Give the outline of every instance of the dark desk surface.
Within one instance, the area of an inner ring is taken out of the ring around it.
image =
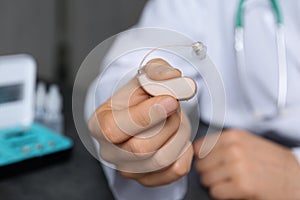
[[[53,164],[53,165],[5,179],[0,180],[0,200],[7,200],[65,200],[63,199],[78,200],[86,199],[91,200],[98,200],[102,199],[109,200],[114,199],[107,184],[106,179],[99,163],[90,155],[82,144],[77,134],[72,118],[71,107],[70,109],[71,103],[67,103],[65,108],[67,117],[66,126],[66,135],[70,137],[74,140],[74,148],[72,152],[72,156],[67,160],[61,163]],[[206,191],[200,187],[198,175],[192,171],[189,175],[190,184],[186,199],[191,200],[202,199],[200,200],[210,199]]]

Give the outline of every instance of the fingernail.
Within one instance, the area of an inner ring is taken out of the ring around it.
[[[178,104],[177,100],[171,97],[168,97],[164,98],[158,103],[163,106],[166,112],[169,113],[173,112],[178,108]]]
[[[167,73],[171,71],[171,72],[175,70],[171,67],[164,65],[160,65],[162,66],[157,67],[155,72],[160,75],[163,74]]]
[[[161,66],[156,70],[156,74],[159,76],[168,77],[176,77],[181,75],[181,72],[178,70],[172,67],[168,66]]]

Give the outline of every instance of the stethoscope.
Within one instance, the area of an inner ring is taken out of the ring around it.
[[[255,112],[254,107],[250,99],[249,93],[247,93],[246,80],[247,78],[246,73],[246,65],[244,45],[244,23],[243,19],[245,11],[245,0],[240,0],[238,7],[236,16],[235,31],[235,48],[236,54],[237,64],[241,87],[246,103],[254,113],[255,116],[261,120],[269,120],[279,116],[283,113],[286,107],[287,97],[287,87],[288,83],[287,72],[287,65],[286,50],[284,30],[282,14],[279,6],[277,0],[270,0],[276,20],[277,27],[276,28],[276,41],[277,45],[278,65],[278,71],[279,77],[278,88],[277,109],[275,114],[267,115]]]

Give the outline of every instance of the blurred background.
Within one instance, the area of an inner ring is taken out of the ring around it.
[[[38,72],[37,77],[39,83],[46,83],[48,89],[54,85],[58,88],[63,100],[62,111],[62,119],[56,120],[59,125],[63,124],[62,135],[72,140],[73,144],[70,154],[64,155],[60,152],[53,154],[46,158],[38,157],[36,162],[28,162],[0,167],[0,200],[42,200],[65,199],[80,200],[85,199],[94,200],[103,199],[110,200],[114,199],[100,164],[87,150],[80,139],[74,124],[72,112],[72,87],[77,71],[84,59],[93,48],[106,39],[131,27],[137,22],[147,0],[0,0],[0,55],[26,53],[31,55],[36,59]],[[90,147],[92,142],[83,118],[83,108],[82,103],[85,98],[86,89],[82,89],[75,98],[80,104],[73,106],[78,110],[82,127],[87,134],[86,143]],[[199,191],[199,184],[196,179],[188,179],[196,181],[190,184],[186,199],[210,199],[205,189]],[[90,82],[83,80],[81,88],[86,88]],[[44,135],[39,133],[31,136],[37,138]],[[53,101],[49,100],[47,95],[48,105],[52,105]],[[94,77],[97,72],[87,72]],[[19,137],[18,141],[22,142],[23,138]],[[23,132],[21,136],[28,137]],[[190,176],[196,176],[192,172]]]
[[[22,53],[28,53],[34,56],[38,64],[38,78],[47,82],[66,83],[71,86],[81,63],[86,56],[94,47],[107,38],[124,30],[134,25],[137,21],[147,0],[0,0],[0,55]]]
[[[43,168],[30,162],[25,165],[10,166],[0,168],[0,200],[29,200],[42,199],[46,200],[63,199],[81,200],[86,198],[90,200],[97,199],[113,199],[99,162],[91,156],[83,145],[77,134],[72,117],[72,87],[76,73],[82,62],[89,52],[101,42],[111,36],[129,28],[137,22],[147,0],[0,0],[0,55],[26,53],[30,54],[36,59],[38,68],[38,80],[50,85],[54,83],[58,85],[63,99],[63,120],[58,123],[64,123],[63,135],[71,139],[74,144],[71,154],[66,160],[64,156],[62,162],[55,162],[63,156],[57,153],[49,159],[38,159],[38,165],[42,164]],[[83,102],[85,94],[85,90],[80,97]],[[83,83],[85,88],[89,83]],[[16,174],[15,169],[21,172]]]

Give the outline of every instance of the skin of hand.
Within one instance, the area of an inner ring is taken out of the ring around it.
[[[191,129],[189,121],[184,112],[180,110],[180,106],[177,100],[170,96],[164,96],[150,97],[140,86],[136,77],[118,91],[105,103],[99,106],[89,121],[89,129],[92,135],[100,143],[100,154],[102,159],[115,165],[120,174],[126,178],[135,180],[145,186],[158,186],[167,184],[177,180],[186,175],[190,169],[193,156],[193,148],[190,139]],[[146,64],[144,70],[148,77],[154,80],[165,80],[175,78],[181,76],[181,72],[175,68],[171,67],[169,63],[161,59],[153,59]]]
[[[300,199],[300,166],[290,149],[279,145],[261,137],[245,131],[239,130],[228,130],[223,132],[213,149],[208,155],[201,159],[197,156],[195,166],[200,175],[200,180],[204,186],[208,187],[212,197],[216,199],[258,199],[267,200]],[[194,144],[194,149],[195,155],[199,155],[199,151],[203,142],[203,138],[198,140]]]

